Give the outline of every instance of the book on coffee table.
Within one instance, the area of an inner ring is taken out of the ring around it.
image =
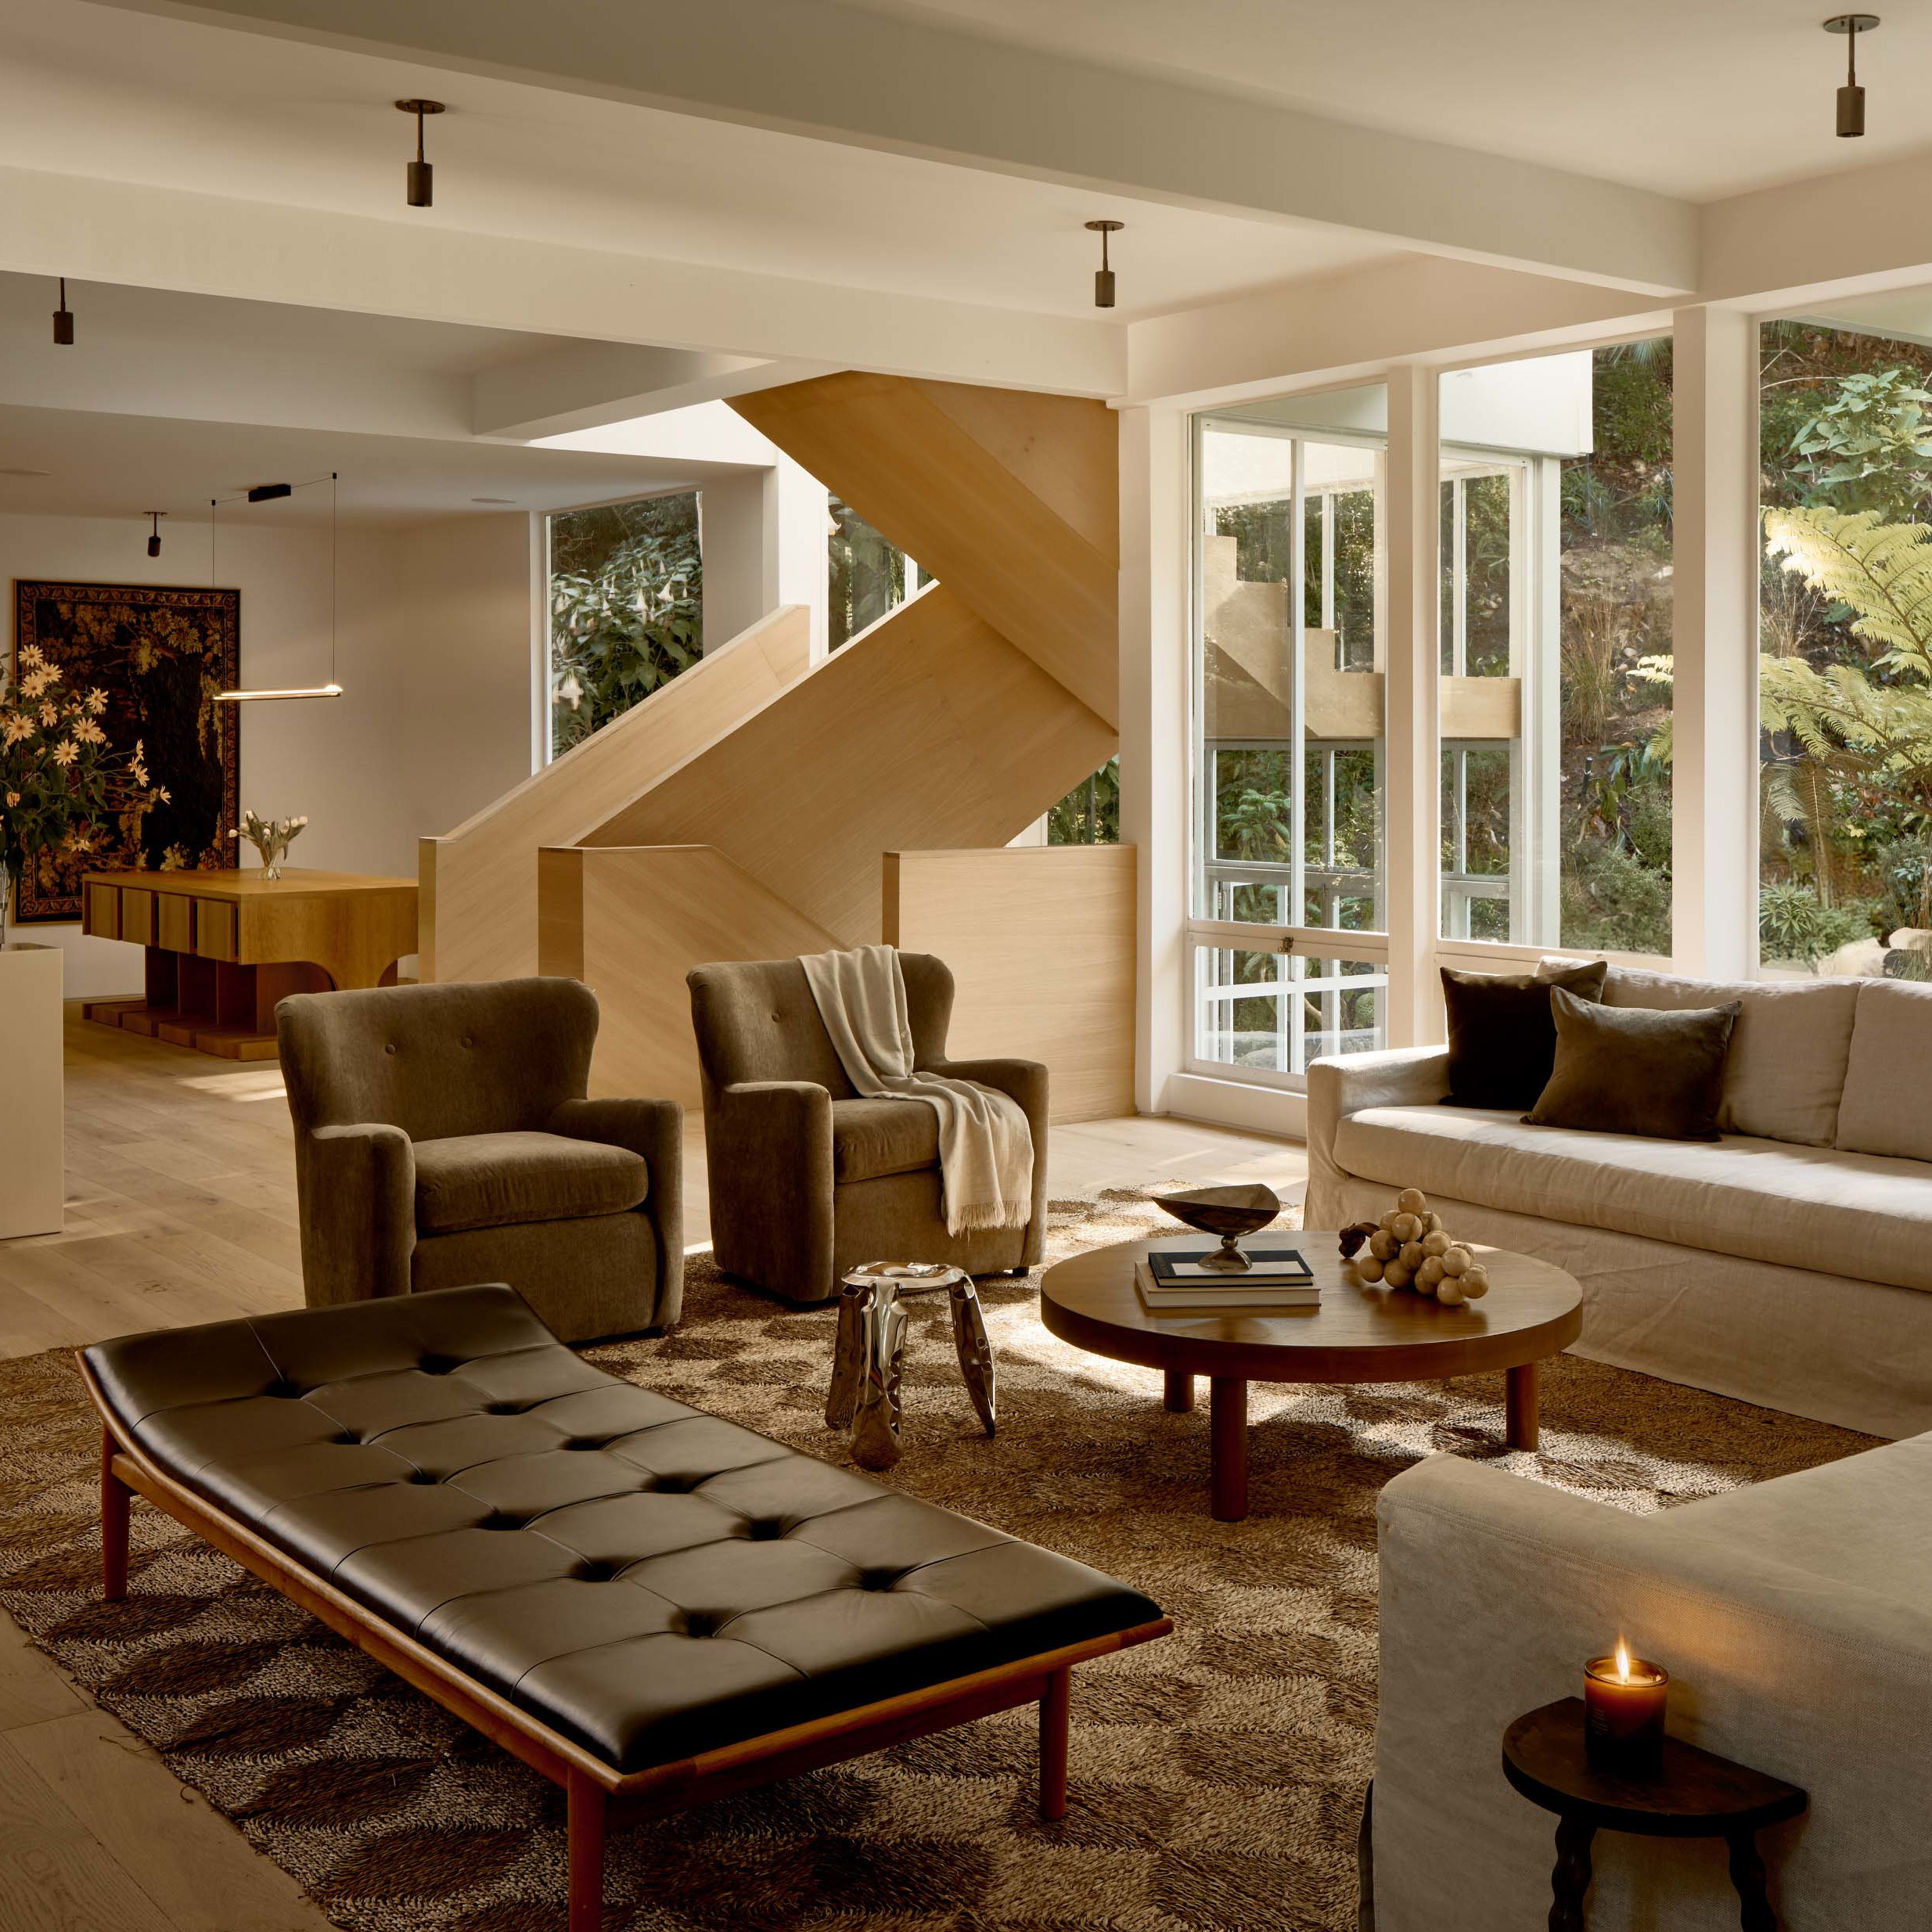
[[[1315,1277],[1300,1251],[1289,1247],[1248,1250],[1249,1268],[1236,1272],[1207,1267],[1204,1263],[1219,1250],[1206,1248],[1193,1250],[1154,1250],[1146,1258],[1155,1279],[1164,1286],[1200,1284],[1248,1286],[1262,1283],[1312,1286]]]
[[[1199,1255],[1160,1253],[1135,1264],[1135,1282],[1142,1301],[1151,1311],[1178,1311],[1235,1308],[1286,1311],[1315,1307],[1319,1301],[1319,1290],[1297,1252],[1286,1250],[1265,1257],[1257,1254],[1255,1268],[1236,1275],[1200,1268]],[[1270,1264],[1269,1272],[1261,1272],[1264,1258]],[[1185,1275],[1172,1264],[1189,1266]]]

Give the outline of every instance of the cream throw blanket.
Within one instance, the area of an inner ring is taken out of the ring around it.
[[[1026,1114],[1010,1096],[973,1081],[916,1070],[905,987],[896,948],[876,944],[801,958],[808,983],[836,1051],[856,1092],[864,1098],[901,1098],[925,1102],[937,1111],[944,1215],[949,1234],[1024,1225],[1031,1217],[1034,1151]]]

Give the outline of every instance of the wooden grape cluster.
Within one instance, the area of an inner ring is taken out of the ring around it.
[[[1419,1189],[1403,1189],[1392,1210],[1384,1214],[1355,1265],[1364,1281],[1382,1283],[1392,1289],[1409,1289],[1452,1307],[1477,1300],[1489,1291],[1488,1272],[1467,1248],[1454,1242]]]

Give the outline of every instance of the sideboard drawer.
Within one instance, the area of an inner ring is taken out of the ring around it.
[[[114,887],[88,883],[84,888],[82,930],[88,934],[114,941],[121,937],[120,894]]]
[[[236,959],[236,908],[231,903],[204,898],[196,901],[195,949],[200,956],[230,962]]]
[[[155,894],[148,890],[122,888],[119,893],[120,937],[125,941],[146,946],[155,944]]]
[[[194,901],[185,895],[163,892],[156,894],[156,937],[153,942],[167,951],[192,953],[194,950]]]

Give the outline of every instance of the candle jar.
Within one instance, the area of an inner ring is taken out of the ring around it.
[[[1626,1772],[1655,1771],[1660,1761],[1669,1675],[1659,1664],[1629,1656],[1621,1644],[1614,1654],[1595,1658],[1586,1663],[1585,1684],[1586,1755],[1599,1768]]]

